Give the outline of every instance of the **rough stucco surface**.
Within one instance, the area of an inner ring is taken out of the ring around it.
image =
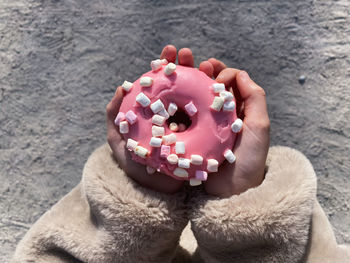
[[[165,44],[171,43],[179,47],[191,47],[195,55],[197,63],[212,56],[221,59],[230,66],[247,70],[255,81],[266,90],[272,127],[271,132],[272,145],[288,145],[301,151],[312,161],[318,176],[318,197],[332,224],[339,242],[350,242],[350,91],[349,87],[350,81],[350,4],[347,0],[339,1],[215,1],[208,0],[180,1],[175,6],[168,1],[72,1],[0,0],[0,226],[0,262],[6,262],[18,242],[33,223],[49,208],[79,182],[84,162],[95,148],[106,141],[104,119],[105,106],[114,93],[115,87],[125,79],[133,80],[149,68],[149,61],[157,57]],[[307,77],[304,85],[298,84],[298,77],[303,74]]]

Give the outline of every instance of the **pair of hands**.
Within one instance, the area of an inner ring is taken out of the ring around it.
[[[235,163],[231,164],[226,161],[220,166],[218,173],[210,173],[207,181],[204,182],[205,189],[208,194],[218,196],[223,198],[242,193],[250,188],[260,185],[264,178],[265,163],[269,146],[269,129],[270,125],[267,108],[264,90],[249,78],[247,72],[232,68],[227,68],[226,65],[217,59],[212,58],[207,61],[201,62],[198,69],[218,82],[222,83],[234,93],[236,100],[236,108],[238,117],[243,120],[243,129],[238,135],[234,146],[233,151],[237,158]],[[114,120],[119,111],[123,99],[124,91],[119,86],[113,98],[107,106],[106,110],[107,116],[107,136],[108,142],[117,161],[121,169],[125,171],[127,175],[145,187],[158,191],[168,193],[174,193],[181,189],[184,182],[160,173],[148,174],[145,166],[132,161],[131,156],[125,146],[125,141],[114,124]],[[183,66],[194,67],[194,62],[192,51],[186,47],[178,51],[178,64]],[[160,58],[164,58],[171,62],[175,63],[177,56],[177,50],[173,45],[167,45],[162,52]]]

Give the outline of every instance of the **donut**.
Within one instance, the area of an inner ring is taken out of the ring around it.
[[[231,150],[243,124],[236,114],[234,95],[225,89],[225,85],[210,78],[204,73],[195,68],[176,65],[160,59],[151,62],[152,70],[144,74],[134,82],[125,81],[122,86],[124,90],[124,97],[115,121],[126,142],[126,147],[130,152],[133,160],[147,166],[147,173],[160,172],[180,180],[189,180],[191,185],[198,185],[207,179],[209,173],[217,172],[220,165],[226,160],[231,163],[237,159]]]

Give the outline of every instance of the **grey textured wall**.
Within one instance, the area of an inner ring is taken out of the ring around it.
[[[338,242],[350,241],[350,148],[349,144],[350,130],[350,62],[349,1],[249,1],[213,1],[209,0],[177,1],[176,5],[168,1],[143,1],[25,0],[0,0],[0,230],[0,261],[4,262],[12,253],[16,244],[35,221],[51,206],[79,182],[84,163],[93,149],[105,142],[104,110],[116,87],[125,79],[133,80],[149,68],[149,61],[157,57],[165,44],[171,43],[179,47],[191,47],[196,57],[197,63],[212,56],[221,59],[230,66],[245,69],[267,92],[269,109],[272,125],[272,144],[288,145],[300,150],[311,160],[318,174],[318,196],[334,227]],[[298,84],[298,77],[303,74],[307,77],[304,85]]]

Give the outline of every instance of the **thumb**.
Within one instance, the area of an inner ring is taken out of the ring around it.
[[[266,102],[266,96],[265,91],[250,78],[247,72],[241,70],[236,77],[236,83],[237,83],[236,87],[238,90],[244,103],[244,111],[245,121],[249,122],[251,120],[255,122],[269,123],[269,119],[268,114]]]

